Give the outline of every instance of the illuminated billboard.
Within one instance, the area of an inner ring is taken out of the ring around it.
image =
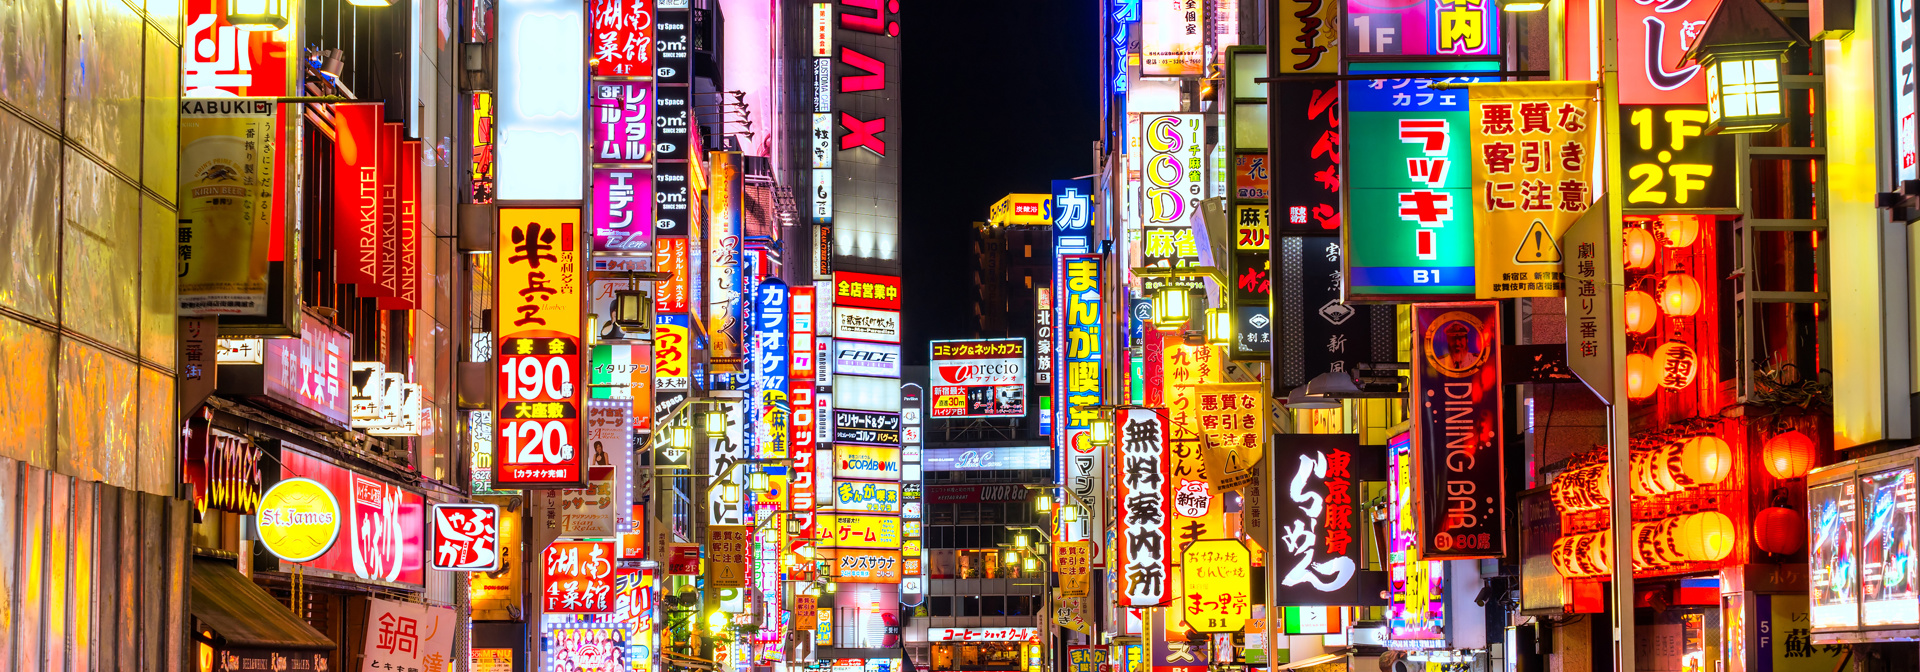
[[[933,404],[930,413],[932,417],[1025,417],[1027,410],[1026,342],[1024,338],[938,341],[930,343],[930,385]]]
[[[583,391],[581,337],[583,329],[581,251],[578,244],[581,223],[579,209],[502,209],[499,214],[496,293],[495,330],[500,374],[496,396],[495,486],[512,488],[581,487],[585,478],[580,447]]]

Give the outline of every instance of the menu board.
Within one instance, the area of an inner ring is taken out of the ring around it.
[[[1812,518],[1811,541],[1809,549],[1811,601],[1811,627],[1815,629],[1856,627],[1859,621],[1858,568],[1859,552],[1855,542],[1858,523],[1856,482],[1849,480],[1809,487],[1807,505]]]
[[[1916,590],[1916,580],[1920,580],[1920,573],[1916,573],[1914,539],[1915,511],[1915,469],[1909,466],[1864,475],[1859,478],[1860,493],[1865,505],[1861,511],[1860,575],[1861,579],[1860,602],[1861,626],[1920,624],[1920,590]]]

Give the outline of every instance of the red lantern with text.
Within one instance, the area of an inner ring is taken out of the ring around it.
[[[1694,382],[1698,367],[1698,359],[1694,350],[1685,343],[1675,342],[1667,342],[1656,349],[1652,358],[1656,373],[1656,381],[1658,386],[1675,391],[1683,390]]]
[[[1815,457],[1815,445],[1812,439],[1798,430],[1789,430],[1769,438],[1764,444],[1762,450],[1763,463],[1768,472],[1777,479],[1788,480],[1803,477],[1811,467]]]
[[[1784,555],[1794,554],[1801,550],[1805,540],[1804,519],[1798,512],[1786,507],[1769,507],[1759,512],[1754,519],[1754,541],[1760,549],[1769,553]]]
[[[1693,244],[1698,238],[1704,216],[1688,215],[1661,215],[1658,219],[1662,234],[1667,240],[1667,244],[1675,248],[1684,248]]]

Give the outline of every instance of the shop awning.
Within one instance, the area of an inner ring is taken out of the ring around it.
[[[215,560],[195,559],[192,570],[190,612],[204,626],[212,630],[219,645],[234,649],[297,650],[332,650],[336,645],[323,634],[293,614],[286,605],[279,603],[266,592],[230,565]]]

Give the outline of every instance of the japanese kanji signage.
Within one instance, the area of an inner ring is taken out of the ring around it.
[[[1617,37],[1619,103],[1626,105],[1661,104],[1699,105],[1707,102],[1706,74],[1699,64],[1682,58],[1703,33],[1708,20],[1721,3],[1717,0],[1679,0],[1667,2],[1619,5],[1614,15]],[[1623,128],[1622,139],[1627,140],[1628,135]]]
[[[1261,383],[1225,383],[1195,386],[1194,393],[1198,401],[1196,412],[1201,434],[1206,437],[1209,448],[1218,459],[1219,472],[1226,480],[1218,485],[1224,490],[1233,490],[1246,483],[1251,477],[1250,469],[1262,459],[1267,437],[1268,397]]]
[[[1325,234],[1340,229],[1342,150],[1343,145],[1339,119],[1340,88],[1332,82],[1277,82],[1270,84],[1272,124],[1286,129],[1272,135],[1271,183],[1275,185],[1270,197],[1272,211],[1278,213],[1278,222],[1270,222],[1275,234]]]
[[[496,396],[495,486],[517,488],[582,487],[585,476],[581,455],[582,385],[582,276],[578,246],[581,213],[575,209],[502,209],[499,214],[495,327],[500,374]]]
[[[660,391],[680,391],[688,389],[690,380],[691,354],[690,316],[686,314],[656,314],[653,345],[655,388]]]
[[[1334,73],[1338,70],[1341,14],[1339,3],[1332,0],[1280,0],[1268,9],[1279,29],[1273,33],[1277,48],[1273,59],[1279,67],[1272,70],[1277,74]]]
[[[185,4],[185,33],[180,54],[182,99],[290,96],[291,66],[301,60],[294,53],[293,30],[275,30],[262,26],[234,26],[226,19],[227,3],[216,0],[189,0]]]
[[[498,506],[490,504],[437,504],[432,507],[432,569],[450,571],[485,572],[499,570],[502,560],[500,542],[500,515]]]
[[[1360,454],[1356,435],[1275,434],[1272,455],[1276,477],[1273,518],[1277,537],[1275,561],[1279,578],[1274,604],[1278,606],[1359,604],[1358,587],[1353,578],[1365,559],[1364,536],[1357,531],[1360,520],[1360,482],[1353,474],[1353,463]]]
[[[615,550],[613,541],[573,541],[563,540],[550,543],[542,554],[543,578],[543,613],[608,613],[613,609],[614,567]]]
[[[1090,586],[1091,550],[1092,542],[1084,540],[1057,544],[1054,547],[1052,570],[1060,576],[1060,585],[1067,594],[1073,596],[1088,596]]]
[[[427,672],[444,672],[455,669],[452,654],[455,632],[464,628],[453,609],[373,598],[369,602],[364,650],[364,670],[399,670]]]
[[[1569,367],[1601,400],[1613,400],[1616,388],[1613,362],[1614,332],[1621,327],[1613,308],[1613,292],[1608,283],[1616,254],[1608,230],[1605,195],[1566,230],[1563,242],[1568,259],[1566,269],[1568,288],[1565,298],[1565,314],[1567,361]]]
[[[1420,555],[1436,560],[1499,557],[1505,555],[1505,507],[1502,450],[1502,406],[1500,402],[1499,307],[1495,302],[1414,305],[1413,398],[1419,401],[1413,413],[1413,458]]]
[[[745,576],[748,553],[748,527],[735,525],[710,525],[707,529],[707,581],[709,586],[725,588],[740,588],[745,586]]]
[[[1198,250],[1193,235],[1192,224],[1204,195],[1204,128],[1199,114],[1144,114],[1140,127],[1143,177],[1140,207],[1144,225],[1143,258],[1146,266],[1157,268],[1190,267],[1199,263]],[[1143,287],[1149,292],[1168,285],[1199,287],[1198,279],[1143,279]]]
[[[833,300],[836,305],[889,310],[901,310],[900,300],[901,278],[897,277],[837,270],[834,274],[834,295]]]
[[[769,278],[758,286],[750,313],[752,332],[752,389],[756,395],[755,441],[758,457],[778,459],[787,457],[791,446],[789,386],[791,380],[789,347],[790,317],[790,293],[787,286],[776,279]]]
[[[271,218],[276,197],[283,195],[277,181],[276,106],[272,100],[230,100],[218,101],[183,100],[179,103],[180,167],[178,196],[181,207],[178,233],[179,315],[266,315],[271,230],[280,224]]]
[[[1479,201],[1475,217],[1477,298],[1555,297],[1564,294],[1562,238],[1567,226],[1586,211],[1593,197],[1594,133],[1599,117],[1595,113],[1592,82],[1514,82],[1479,84],[1472,89],[1470,125],[1473,155],[1473,187]]]
[[[947,341],[930,342],[930,380],[933,403],[931,413],[932,417],[1024,417],[1027,410],[1026,345],[1025,338]]]
[[[1346,29],[1342,40],[1347,55],[1354,57],[1451,55],[1470,56],[1485,56],[1499,54],[1498,7],[1492,0],[1351,0],[1346,8]]]
[[[1329,371],[1354,371],[1360,362],[1393,361],[1392,340],[1377,345],[1373,334],[1376,317],[1391,326],[1392,306],[1351,305],[1342,300],[1342,263],[1345,256],[1340,237],[1324,236],[1279,238],[1275,243],[1275,284],[1298,290],[1275,295],[1275,309],[1280,323],[1298,322],[1301,336],[1298,342],[1273,349],[1275,389],[1291,389]]]
[[[320,575],[355,580],[421,586],[425,584],[426,540],[425,520],[427,512],[424,498],[419,492],[336,465],[332,462],[294,449],[294,444],[283,441],[280,459],[283,474],[298,474],[321,484],[337,499],[340,513],[345,519],[338,529],[338,540],[320,556],[304,562],[305,571],[320,571]],[[268,503],[262,502],[262,521]]]
[[[1173,520],[1168,425],[1160,409],[1127,409],[1116,419],[1118,448],[1115,452],[1114,474],[1116,481],[1118,541],[1117,548],[1119,603],[1130,607],[1164,606],[1172,599]]]
[[[1244,629],[1251,612],[1251,591],[1253,568],[1252,553],[1240,540],[1197,540],[1182,552],[1182,614],[1190,629],[1201,632],[1238,632]]]
[[[1098,494],[1097,454],[1090,432],[1095,412],[1087,408],[1102,404],[1103,376],[1102,358],[1103,335],[1102,330],[1101,257],[1097,255],[1062,255],[1057,259],[1054,283],[1060,327],[1054,331],[1057,341],[1055,351],[1061,363],[1054,385],[1055,409],[1058,415],[1054,432],[1055,444],[1065,463],[1063,482],[1082,502],[1093,503]]]
[[[593,188],[593,233],[595,254],[613,255],[645,253],[652,249],[651,207],[653,202],[653,183],[651,171],[645,168],[613,168],[599,167],[592,170]]]
[[[590,53],[591,74],[596,77],[651,77],[653,73],[654,29],[653,0],[595,0],[592,4],[592,40],[589,46]]]
[[[903,565],[901,555],[898,551],[884,550],[859,550],[842,548],[835,552],[835,564],[837,569],[832,576],[837,580],[844,583],[896,584],[901,582]]]
[[[1392,72],[1495,71],[1499,63],[1485,62],[1354,63],[1352,71],[1379,73],[1382,78],[1347,83],[1348,126],[1345,131],[1349,183],[1346,227],[1348,300],[1374,300],[1471,296],[1475,277],[1474,195],[1471,188],[1468,90],[1432,88],[1431,83],[1477,81],[1476,76],[1392,78]]]

